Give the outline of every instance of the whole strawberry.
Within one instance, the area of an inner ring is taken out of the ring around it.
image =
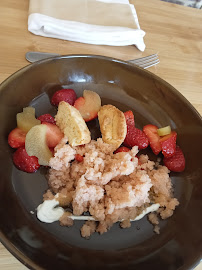
[[[64,101],[68,103],[73,106],[75,102],[75,101],[77,98],[77,96],[74,90],[72,89],[62,89],[57,91],[56,91],[53,96],[51,100],[51,104],[57,106],[58,106],[61,101]]]
[[[34,156],[29,156],[26,151],[25,148],[26,147],[21,147],[16,150],[16,151],[13,155],[13,161],[16,167],[20,170],[28,173],[32,173],[38,170],[40,166],[38,162],[38,158]]]
[[[184,171],[185,167],[185,158],[183,153],[179,146],[176,146],[175,154],[171,157],[164,157],[163,161],[165,166],[171,171],[176,172],[180,172]]]

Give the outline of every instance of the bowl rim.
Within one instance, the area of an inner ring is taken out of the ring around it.
[[[129,66],[146,74],[151,78],[153,78],[168,87],[169,87],[172,92],[185,102],[188,107],[197,114],[197,115],[202,122],[202,116],[186,97],[178,90],[173,86],[165,80],[157,75],[148,70],[142,68],[126,60],[120,60],[122,59],[106,56],[101,55],[85,54],[69,54],[67,55],[55,56],[40,60],[33,63],[31,63],[23,67],[16,71],[12,74],[8,76],[5,80],[0,83],[0,92],[2,87],[3,88],[6,83],[13,79],[20,74],[27,71],[28,70],[36,67],[39,65],[50,62],[55,61],[62,59],[81,58],[92,58],[110,61],[113,62],[122,64],[126,66]]]

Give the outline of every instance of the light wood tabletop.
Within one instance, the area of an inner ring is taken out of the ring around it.
[[[88,54],[103,55],[118,58],[123,60],[127,60],[156,53],[158,53],[160,60],[160,64],[149,69],[149,70],[167,81],[183,94],[202,115],[202,78],[201,74],[202,66],[202,11],[200,10],[169,3],[163,2],[159,0],[131,0],[131,3],[135,4],[141,28],[146,32],[145,40],[146,48],[144,52],[139,51],[133,46],[120,47],[100,46],[83,44],[55,39],[36,36],[30,33],[27,28],[28,10],[29,1],[25,0],[18,1],[12,0],[1,0],[0,7],[0,24],[1,28],[0,41],[0,83],[13,73],[23,67],[29,64],[25,59],[25,52],[30,51],[53,52],[61,54]],[[18,261],[0,244],[0,269],[5,270],[11,269],[16,270],[28,269]],[[195,269],[202,270],[202,264]]]

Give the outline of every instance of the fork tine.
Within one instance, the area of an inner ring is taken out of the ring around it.
[[[148,59],[135,61],[132,62],[134,63],[142,65],[140,64],[146,64],[152,62],[158,61],[160,59],[156,58],[152,58]]]
[[[139,66],[145,69],[155,65],[161,62],[159,61],[158,56],[157,54],[153,54],[151,55],[137,59],[130,60],[127,62],[130,62]]]
[[[132,62],[137,64],[140,65],[146,65],[152,63],[158,62],[160,60],[157,58],[153,58],[155,59],[151,59],[143,61],[137,62]]]
[[[158,55],[157,54],[153,54],[148,56],[135,59],[129,60],[129,62],[144,62],[148,60],[157,59],[158,57]]]
[[[158,64],[159,63],[161,62],[158,60],[156,61],[154,61],[146,64],[146,63],[143,65],[136,64],[139,66],[145,69],[146,69],[153,66]]]

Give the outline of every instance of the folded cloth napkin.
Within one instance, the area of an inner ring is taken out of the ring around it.
[[[139,50],[144,51],[145,47],[143,38],[146,33],[140,28],[136,11],[134,5],[131,5],[128,0],[30,0],[29,7],[28,30],[37,35],[84,43],[100,45],[125,46],[134,44]]]

